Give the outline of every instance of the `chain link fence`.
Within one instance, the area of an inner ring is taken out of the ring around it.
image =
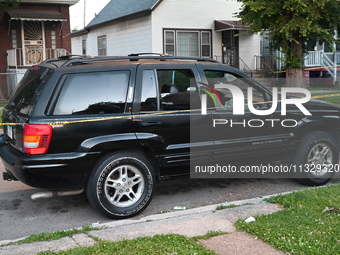
[[[12,79],[10,78],[15,78],[15,76],[14,74],[0,73],[0,102],[2,105],[6,103],[8,101],[10,94],[9,96],[9,91],[8,80]]]
[[[22,78],[24,73],[12,72],[14,73],[0,73],[0,104],[3,105],[7,103],[10,97],[13,93],[18,83],[21,79]]]

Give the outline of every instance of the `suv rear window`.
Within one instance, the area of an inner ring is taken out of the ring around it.
[[[40,93],[43,86],[40,86],[41,82],[41,73],[39,73],[35,71],[29,71],[23,78],[18,85],[18,87],[14,95],[9,103],[16,111],[24,115],[29,116],[31,115],[33,108],[38,96]]]
[[[101,72],[74,74],[67,75],[60,94],[54,111],[54,115],[68,115],[97,114],[120,113],[124,112],[127,93],[130,73],[129,71],[114,71],[110,72]]]

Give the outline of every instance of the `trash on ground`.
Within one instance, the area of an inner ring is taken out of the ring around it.
[[[340,208],[337,207],[331,208],[326,207],[321,213],[332,212],[340,212]]]
[[[248,223],[256,221],[257,220],[253,217],[250,217],[246,219],[245,222]]]
[[[176,206],[172,209],[177,210],[186,210],[186,207],[184,206]]]
[[[100,225],[100,224],[99,220],[98,222],[92,223],[92,227],[96,227],[96,226]]]

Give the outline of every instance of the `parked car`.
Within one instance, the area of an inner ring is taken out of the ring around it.
[[[284,104],[270,91],[242,72],[211,59],[145,55],[135,55],[121,57],[98,57],[94,58],[73,56],[51,59],[30,68],[18,86],[3,112],[4,133],[1,137],[0,155],[6,170],[3,174],[3,180],[18,180],[30,186],[57,192],[61,195],[73,194],[85,191],[89,201],[98,211],[111,218],[123,218],[135,216],[148,206],[155,191],[155,182],[190,176],[190,167],[197,165],[218,164],[222,162],[251,165],[256,163],[283,162],[304,170],[294,176],[307,185],[320,185],[329,181],[338,169],[340,132],[340,107],[313,99],[303,104]],[[234,107],[241,99],[246,102],[241,115]],[[236,100],[233,89],[245,95]],[[52,193],[40,193],[35,197],[49,197]],[[252,103],[248,97],[248,88],[252,88]],[[275,110],[262,116],[255,113],[271,110]],[[305,171],[315,166],[319,166],[316,171]],[[311,115],[301,111],[303,106]],[[281,113],[286,109],[285,116]]]

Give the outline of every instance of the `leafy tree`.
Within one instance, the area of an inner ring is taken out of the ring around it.
[[[12,8],[18,7],[19,5],[19,1],[21,0],[9,0],[7,1],[3,0],[5,1],[0,1],[0,9],[4,9],[6,10]]]
[[[340,2],[337,0],[236,0],[243,3],[242,9],[237,13],[237,17],[245,24],[251,24],[250,31],[254,33],[268,33],[270,40],[270,47],[274,50],[279,50],[285,54],[284,62],[286,67],[287,75],[287,81],[286,86],[306,87],[303,62],[304,54],[308,48],[307,41],[321,41],[332,45],[335,41],[335,34],[337,30],[340,31]]]

